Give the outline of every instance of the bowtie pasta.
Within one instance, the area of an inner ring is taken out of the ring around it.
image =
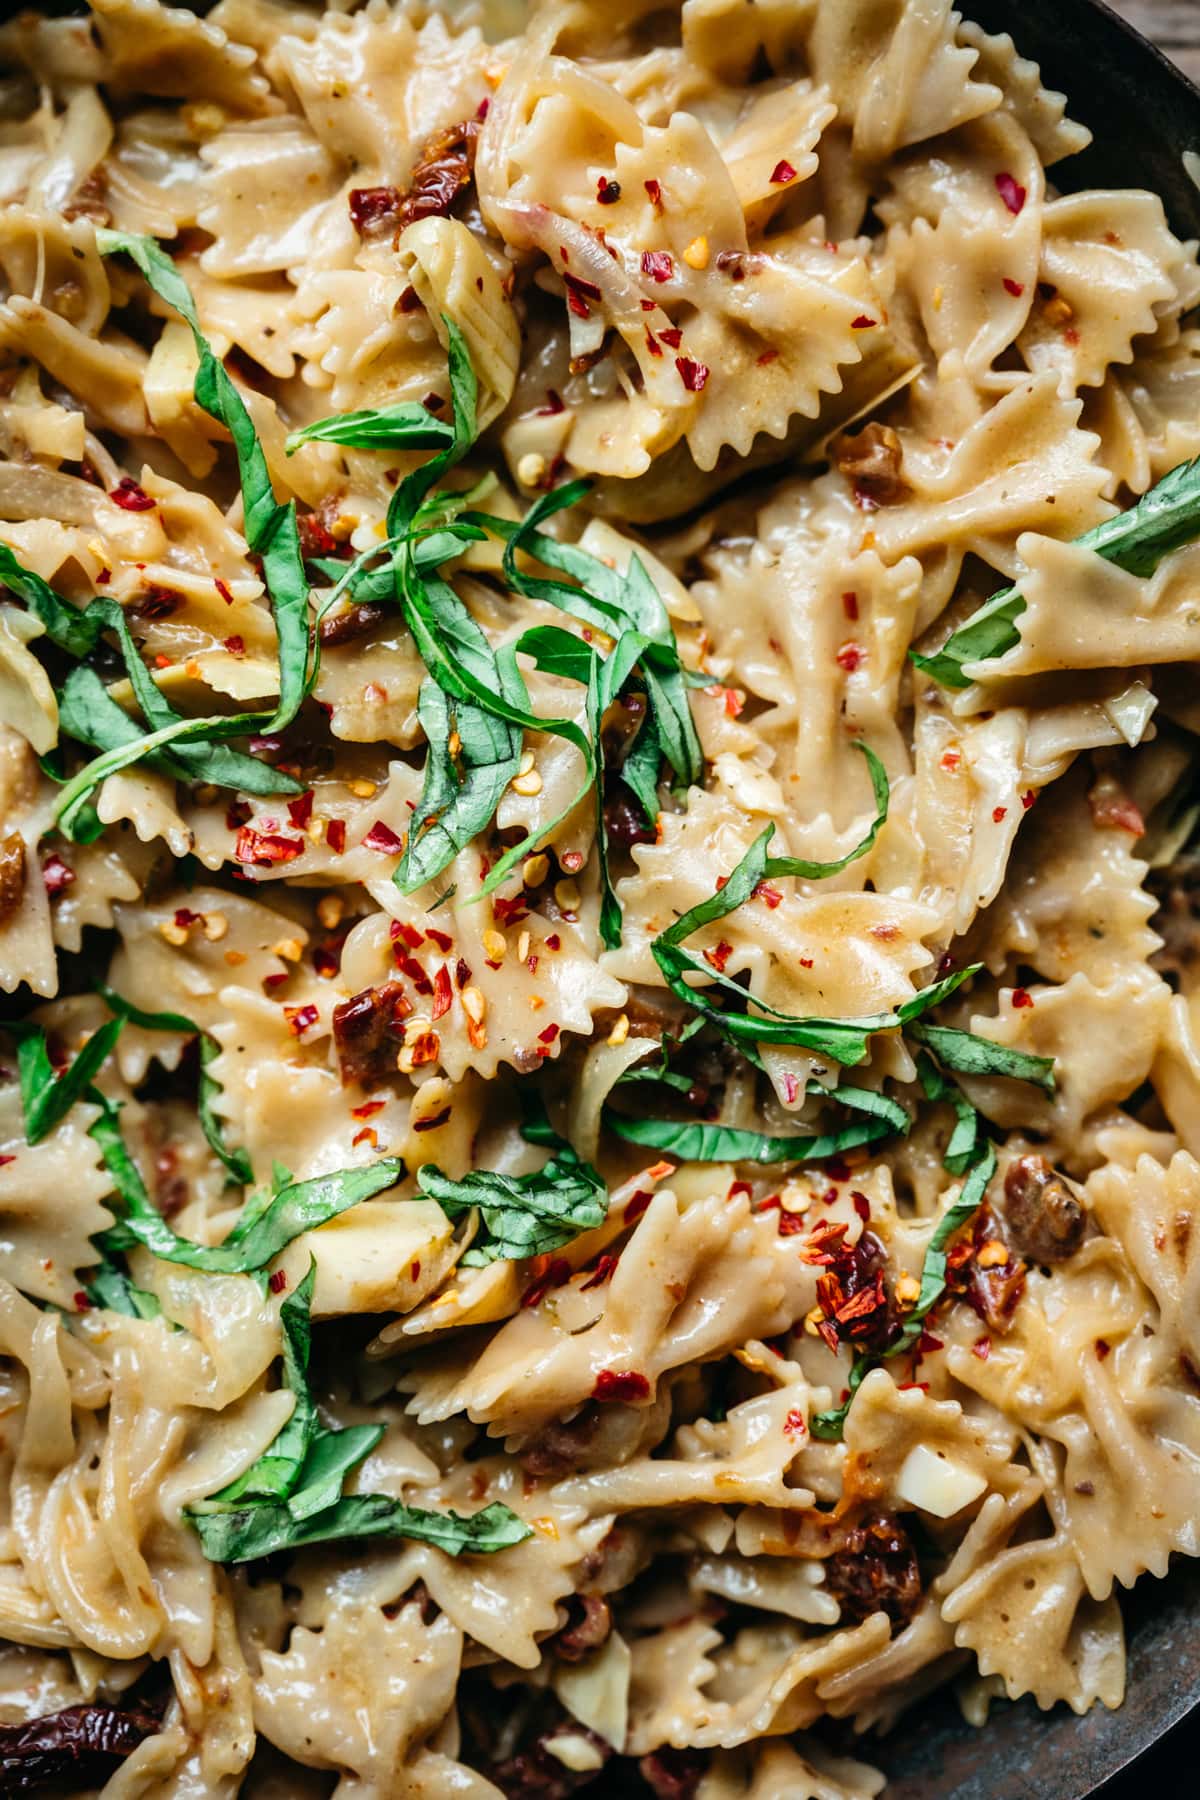
[[[1200,946],[1195,927],[1200,534],[1200,269],[1152,193],[1078,191],[1070,160],[1090,139],[1015,46],[933,0],[545,0],[541,5],[221,0],[202,17],[158,0],[94,0],[86,18],[21,13],[0,27],[0,1095],[0,1760],[16,1793],[58,1782],[114,1800],[504,1800],[626,1790],[667,1800],[859,1800],[883,1791],[872,1740],[943,1682],[977,1725],[996,1696],[1117,1707],[1126,1679],[1118,1590],[1200,1548]]]

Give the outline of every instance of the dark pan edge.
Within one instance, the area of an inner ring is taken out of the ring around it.
[[[983,1731],[966,1727],[951,1696],[939,1695],[904,1718],[892,1739],[865,1740],[860,1752],[890,1776],[885,1800],[1091,1800],[1200,1706],[1200,1565],[1178,1558],[1162,1582],[1145,1576],[1132,1593],[1122,1596],[1129,1650],[1126,1703],[1113,1713],[1100,1706],[1079,1718],[1063,1705],[1042,1714],[1031,1699],[995,1706]],[[1200,191],[1184,169],[1183,151],[1200,149],[1200,88],[1101,0],[958,0],[965,15],[993,33],[1009,32],[1020,54],[1040,64],[1045,85],[1068,95],[1068,115],[1089,126],[1095,135],[1092,147],[1050,169],[1050,182],[1064,193],[1087,187],[1145,187],[1162,195],[1173,230],[1185,238],[1200,237]]]

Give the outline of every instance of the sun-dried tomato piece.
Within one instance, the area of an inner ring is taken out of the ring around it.
[[[411,1013],[411,1005],[400,982],[390,982],[362,991],[334,1009],[333,1034],[343,1086],[355,1083],[369,1085],[395,1073],[398,1053],[404,1038],[403,1020]]]
[[[857,1624],[875,1612],[884,1611],[897,1629],[908,1625],[921,1604],[922,1584],[915,1549],[906,1531],[894,1517],[884,1514],[851,1530],[843,1545],[824,1561],[825,1587],[841,1608],[841,1625]]]
[[[842,433],[831,444],[831,454],[836,467],[858,495],[864,496],[876,506],[895,505],[909,493],[902,474],[903,453],[901,441],[893,427],[873,421],[856,434]]]
[[[593,1398],[600,1402],[613,1403],[634,1403],[647,1399],[650,1393],[650,1385],[646,1376],[636,1371],[603,1370],[598,1374],[593,1390]]]
[[[657,1800],[694,1800],[707,1767],[707,1758],[701,1752],[663,1747],[641,1758],[638,1764],[640,1774]]]
[[[1015,1160],[1005,1175],[1003,1213],[1013,1244],[1022,1256],[1034,1263],[1049,1264],[1067,1260],[1080,1248],[1087,1226],[1087,1214],[1069,1183],[1041,1155],[1028,1155]]]
[[[298,514],[297,523],[301,553],[306,560],[322,557],[333,557],[339,554],[342,547],[334,537],[322,512]]]
[[[17,1725],[0,1726],[0,1783],[5,1794],[31,1793],[68,1783],[75,1792],[104,1784],[117,1765],[162,1728],[160,1719],[151,1709],[135,1706],[125,1708],[99,1703],[71,1706],[53,1714]]]
[[[351,220],[361,235],[378,237],[388,233],[397,234],[419,219],[447,216],[455,202],[473,178],[477,139],[482,121],[477,117],[438,129],[425,142],[418,153],[406,189],[383,187],[352,190],[349,199]]]
[[[373,603],[358,603],[330,618],[322,619],[318,628],[319,641],[323,648],[337,647],[353,641],[367,634],[387,617],[387,608]]]
[[[520,1455],[520,1462],[532,1478],[556,1480],[587,1465],[587,1450],[598,1429],[599,1416],[595,1408],[587,1408],[568,1423],[553,1421],[533,1436]]]
[[[24,895],[26,879],[26,855],[25,846],[20,834],[13,832],[0,841],[0,926],[6,925],[19,909]]]
[[[561,1660],[579,1662],[608,1639],[612,1629],[611,1609],[601,1595],[592,1593],[576,1593],[567,1600],[568,1622],[552,1639],[550,1646]]]
[[[965,1299],[992,1332],[1003,1335],[1011,1328],[1014,1313],[1026,1284],[1026,1265],[1014,1251],[1009,1250],[996,1215],[985,1204],[976,1216],[970,1240],[954,1247],[949,1257],[950,1287]],[[996,1245],[1009,1252],[1004,1260],[993,1260]],[[986,1246],[990,1254],[981,1259],[980,1253]]]

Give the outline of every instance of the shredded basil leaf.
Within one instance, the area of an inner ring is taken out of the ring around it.
[[[182,316],[191,329],[199,360],[195,389],[196,403],[230,431],[238,462],[244,505],[245,533],[250,554],[260,556],[277,632],[280,679],[279,704],[264,729],[277,732],[293,720],[315,677],[318,647],[309,625],[308,588],[302,560],[294,501],[281,505],[275,499],[266,459],[249,413],[235,385],[203,336],[192,295],[172,259],[152,237],[99,228],[95,237],[101,255],[128,254],[155,293]]]
[[[909,1035],[932,1051],[942,1066],[957,1073],[985,1076],[1002,1076],[1036,1085],[1049,1095],[1053,1095],[1056,1085],[1054,1060],[1015,1050],[969,1031],[921,1022],[910,1027]]]
[[[492,1554],[519,1544],[533,1533],[508,1506],[495,1502],[470,1517],[409,1507],[383,1495],[352,1495],[303,1519],[297,1519],[285,1503],[253,1505],[233,1512],[204,1515],[191,1508],[190,1517],[209,1560],[224,1563],[242,1563],[288,1549],[351,1538],[402,1537],[425,1542],[454,1557],[464,1554]]]
[[[405,402],[382,408],[362,410],[330,416],[290,433],[284,447],[290,457],[301,445],[311,441],[325,441],[360,449],[442,449],[454,443],[453,425],[437,418],[418,402]]]
[[[812,1084],[808,1090],[870,1116],[830,1133],[775,1136],[711,1123],[632,1118],[605,1109],[604,1124],[624,1140],[665,1151],[684,1161],[706,1162],[805,1163],[822,1161],[910,1129],[911,1120],[904,1108],[884,1095],[857,1088],[824,1089]]]
[[[383,1159],[368,1167],[341,1170],[296,1183],[282,1171],[270,1191],[249,1199],[237,1223],[220,1246],[201,1246],[179,1236],[155,1208],[121,1134],[118,1106],[92,1088],[88,1097],[102,1107],[101,1115],[90,1128],[111,1176],[123,1211],[118,1223],[102,1236],[106,1251],[124,1251],[140,1244],[162,1259],[213,1273],[250,1273],[263,1268],[294,1239],[390,1187],[403,1177],[403,1163],[398,1159]]]
[[[981,965],[970,965],[919,991],[892,1012],[855,1020],[798,1017],[779,1012],[681,946],[697,930],[728,915],[750,899],[771,866],[766,850],[775,828],[770,824],[759,836],[721,890],[680,917],[673,926],[652,941],[651,951],[670,989],[754,1059],[759,1043],[807,1047],[845,1066],[854,1066],[866,1060],[871,1035],[905,1026],[940,1003],[977,972]],[[693,987],[686,978],[690,973],[701,977],[711,986],[734,997],[743,1007],[748,1001],[757,1011],[731,1012],[715,1005],[704,988]],[[808,865],[832,870],[839,865]]]
[[[417,1186],[423,1194],[437,1201],[449,1218],[457,1221],[478,1207],[483,1230],[461,1260],[463,1265],[477,1266],[501,1259],[518,1260],[560,1248],[582,1232],[600,1226],[607,1215],[608,1195],[602,1178],[563,1141],[551,1135],[555,1153],[537,1173],[514,1177],[477,1169],[456,1180],[429,1163],[417,1170]],[[526,1135],[541,1143],[536,1124],[526,1127]]]
[[[848,1380],[849,1398],[838,1407],[813,1415],[809,1422],[813,1436],[828,1440],[839,1439],[855,1393],[868,1372],[886,1358],[890,1359],[909,1351],[921,1337],[924,1319],[945,1294],[947,1264],[946,1247],[950,1240],[974,1215],[983,1201],[996,1168],[996,1149],[989,1143],[967,1177],[957,1200],[940,1219],[929,1242],[923,1264],[919,1297],[907,1316],[900,1336],[881,1357],[868,1355],[856,1359]]]
[[[248,1470],[217,1493],[185,1510],[210,1561],[239,1564],[279,1550],[355,1536],[404,1536],[432,1543],[454,1555],[467,1551],[489,1554],[525,1540],[531,1532],[512,1511],[498,1502],[470,1518],[410,1508],[384,1495],[342,1496],[344,1479],[374,1448],[384,1433],[384,1425],[324,1428],[306,1378],[311,1348],[311,1303],[317,1266],[311,1262],[306,1277],[280,1308],[284,1383],[294,1396],[294,1410],[267,1450]]]
[[[953,1174],[963,1174],[980,1155],[980,1120],[977,1112],[957,1085],[945,1077],[930,1056],[923,1052],[917,1057],[917,1071],[924,1093],[929,1100],[947,1103],[955,1113],[956,1123],[943,1156],[944,1166]]]
[[[249,1158],[244,1149],[229,1146],[225,1139],[223,1123],[215,1111],[214,1100],[222,1090],[221,1085],[209,1071],[211,1063],[220,1055],[220,1044],[185,1015],[168,1012],[147,1012],[137,1007],[107,986],[99,984],[97,990],[113,1014],[145,1029],[181,1032],[198,1037],[201,1064],[198,1100],[198,1115],[206,1142],[224,1166],[233,1182],[246,1187],[254,1178]]]
[[[114,1047],[123,1027],[122,1019],[112,1019],[92,1034],[72,1062],[56,1075],[50,1059],[45,1036],[41,1028],[27,1021],[0,1022],[0,1027],[17,1041],[18,1073],[27,1142],[32,1146],[43,1140],[90,1087],[104,1062]]]
[[[161,1305],[155,1295],[137,1286],[127,1272],[105,1258],[98,1269],[86,1283],[87,1296],[94,1305],[126,1316],[149,1320],[161,1316]]]
[[[1164,556],[1200,538],[1200,458],[1176,467],[1130,509],[1111,518],[1074,540],[1077,544],[1136,576],[1151,576]],[[909,651],[913,665],[943,686],[960,689],[971,685],[963,665],[998,659],[1021,642],[1017,622],[1027,605],[1016,585],[999,591],[954,633],[939,650],[927,656]]]

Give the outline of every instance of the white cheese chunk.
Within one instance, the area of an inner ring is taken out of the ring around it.
[[[619,1751],[623,1748],[627,1727],[632,1657],[629,1647],[617,1631],[613,1631],[603,1646],[578,1664],[559,1666],[552,1678],[552,1684],[560,1700],[573,1717]]]
[[[949,1518],[963,1509],[986,1491],[987,1483],[985,1478],[923,1445],[917,1445],[907,1456],[899,1472],[895,1486],[896,1497],[919,1509],[940,1518]]]
[[[568,1769],[574,1772],[590,1772],[604,1767],[604,1757],[595,1744],[579,1733],[561,1732],[544,1740],[544,1748]]]

